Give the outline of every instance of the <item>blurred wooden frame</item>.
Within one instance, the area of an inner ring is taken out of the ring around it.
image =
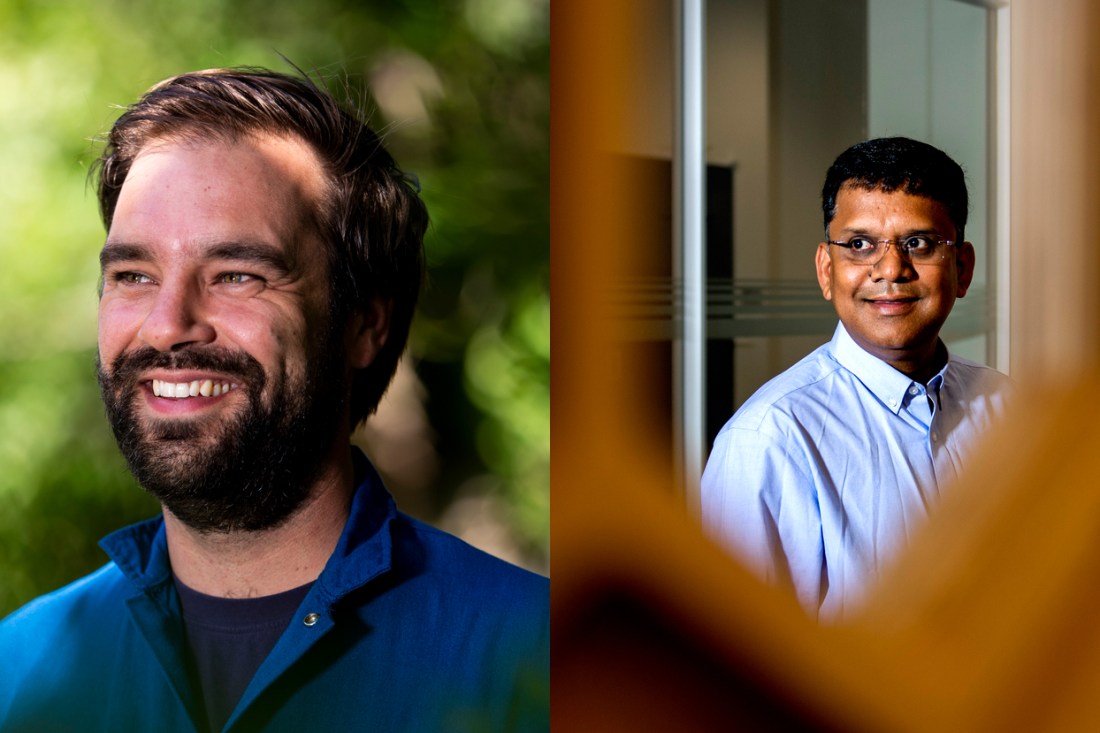
[[[793,599],[758,583],[705,539],[663,480],[669,469],[657,462],[643,404],[631,397],[645,366],[617,362],[607,298],[609,275],[630,252],[631,232],[646,226],[646,211],[634,207],[634,184],[607,153],[622,126],[632,20],[629,0],[554,0],[552,13],[552,426],[556,435],[552,471],[553,583],[553,720],[563,730],[925,730],[1087,729],[1100,719],[1100,585],[1100,483],[1092,454],[1100,452],[1100,432],[1088,404],[1100,391],[1096,229],[1100,198],[1100,49],[1089,40],[1100,36],[1100,7],[1088,0],[1013,0],[1011,7],[1012,367],[1022,389],[1016,411],[986,442],[964,479],[937,511],[928,527],[872,594],[864,614],[843,627],[819,628],[804,616]]]

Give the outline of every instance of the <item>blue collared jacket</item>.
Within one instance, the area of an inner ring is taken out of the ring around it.
[[[365,476],[354,498],[351,515],[336,549],[288,628],[257,672],[226,725],[224,731],[474,731],[549,730],[549,580],[510,565],[398,512],[372,467],[357,458]],[[0,623],[0,731],[204,731],[201,701],[190,680],[179,600],[171,578],[163,521],[158,518],[116,532],[100,542],[112,561],[95,573],[23,607]]]

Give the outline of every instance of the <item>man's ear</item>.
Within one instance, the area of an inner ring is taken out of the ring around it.
[[[353,312],[349,320],[346,331],[346,342],[349,365],[354,369],[363,369],[370,365],[378,355],[387,340],[393,306],[393,300],[376,295],[367,305]]]
[[[956,257],[958,285],[956,295],[956,297],[960,298],[964,297],[972,282],[975,271],[975,263],[976,259],[974,249],[971,243],[967,241],[957,248]]]
[[[831,301],[832,262],[829,252],[829,244],[822,242],[818,247],[815,258],[815,264],[819,285],[823,296],[826,300]]]

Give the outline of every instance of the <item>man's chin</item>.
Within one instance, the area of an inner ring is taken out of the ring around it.
[[[208,432],[201,423],[193,421],[165,421],[153,425],[144,431],[145,439],[149,442],[178,442],[185,441],[190,443],[201,439]]]
[[[225,432],[226,426],[234,421],[234,415],[211,416],[213,415],[164,417],[146,414],[135,420],[137,431],[146,442],[178,441],[182,440],[195,441],[207,438],[212,442]]]

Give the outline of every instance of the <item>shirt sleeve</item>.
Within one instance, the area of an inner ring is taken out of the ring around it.
[[[804,607],[815,616],[827,589],[827,583],[818,495],[806,454],[793,439],[779,430],[751,429],[730,425],[718,435],[702,478],[701,491],[702,519],[707,532],[766,582],[793,590]]]

